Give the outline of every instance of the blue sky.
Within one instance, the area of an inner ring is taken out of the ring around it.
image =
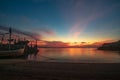
[[[75,42],[83,41],[92,42],[108,40],[116,40],[120,39],[120,0],[0,0],[0,25],[5,26],[10,26],[17,29],[24,30],[28,31],[35,32],[42,35],[44,37],[41,39],[45,40],[52,41],[57,41],[70,42],[68,41]]]

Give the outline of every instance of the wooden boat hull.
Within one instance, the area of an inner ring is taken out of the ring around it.
[[[0,51],[0,57],[15,57],[23,55],[24,51],[24,47],[23,49],[12,50],[6,51]]]

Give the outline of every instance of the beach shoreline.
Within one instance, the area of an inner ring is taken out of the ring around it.
[[[119,80],[120,78],[120,63],[74,63],[58,62],[43,62],[31,61],[19,59],[8,59],[3,60],[0,60],[0,80],[6,80],[10,79],[15,80],[81,80],[99,80]]]

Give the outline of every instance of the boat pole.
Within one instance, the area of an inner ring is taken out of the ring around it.
[[[36,49],[37,47],[37,39],[36,41]]]
[[[9,31],[9,51],[11,48],[11,35],[12,31],[10,26]]]
[[[32,40],[31,42],[31,49],[32,47]]]

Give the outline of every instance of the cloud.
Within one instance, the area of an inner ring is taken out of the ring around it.
[[[41,23],[40,20],[28,18],[27,16],[18,16],[10,15],[2,14],[1,12],[0,17],[2,17],[1,20],[5,19],[4,22],[5,20],[5,25],[4,24],[0,24],[5,26],[1,26],[0,27],[0,31],[1,29],[7,31],[9,30],[9,27],[7,26],[11,26],[15,33],[22,34],[38,40],[41,40],[45,37],[52,36],[56,36],[56,32],[52,29],[49,28],[49,26],[47,26]],[[12,17],[12,22],[11,20]],[[6,21],[7,19],[8,21]],[[9,21],[9,23],[7,22]],[[8,24],[10,25],[7,25]]]
[[[33,39],[40,40],[41,36],[40,34],[35,33],[26,31],[20,30],[13,28],[12,27],[12,31],[15,33],[24,35],[32,38]],[[8,32],[9,31],[9,27],[1,26],[0,25],[0,30],[3,30]]]
[[[81,42],[81,44],[86,44],[88,42]]]
[[[45,34],[51,36],[57,35],[55,34],[57,33],[53,30],[48,28],[49,27],[43,27],[45,28],[40,28],[37,30],[41,32],[40,33],[44,35]]]
[[[100,47],[102,44],[107,43],[113,42],[116,40],[107,40],[96,42],[91,43],[89,42],[76,42],[72,43],[59,41],[43,41],[45,40],[38,42],[40,47],[80,47],[87,48],[91,48],[95,47],[93,48]]]
[[[44,41],[45,45],[43,46],[48,47],[65,47],[69,46],[69,43],[67,43],[60,41]]]
[[[52,29],[49,28],[50,26],[42,24],[40,20],[36,19],[31,19],[25,16],[20,16],[19,18],[22,22],[26,29],[27,28],[28,30],[28,26],[32,31],[35,31],[41,34],[42,35],[50,35],[51,36],[56,35],[56,32]]]
[[[46,27],[42,28],[42,27],[38,29],[37,28],[33,29],[35,28],[32,29],[32,27],[30,31],[26,30],[17,29],[12,27],[11,27],[13,32],[18,34],[19,36],[19,34],[30,37],[32,39],[41,40],[45,37],[50,36],[54,37],[52,36],[56,36],[56,35],[55,31],[52,30]],[[4,26],[0,26],[0,30],[7,31],[8,32],[9,31],[9,27]]]
[[[73,36],[77,33],[76,37],[80,37],[79,36],[86,28],[87,26],[88,28],[88,24],[89,24],[95,20],[102,17],[106,15],[115,9],[115,8],[120,7],[120,6],[119,2],[118,4],[112,4],[107,2],[107,0],[91,0],[93,1],[85,0],[63,0],[61,1],[62,0],[58,1],[60,12],[67,24],[68,22],[71,25],[69,31],[69,33],[68,34],[72,36]]]
[[[75,32],[74,31],[73,38],[77,39],[80,33],[81,32]]]

